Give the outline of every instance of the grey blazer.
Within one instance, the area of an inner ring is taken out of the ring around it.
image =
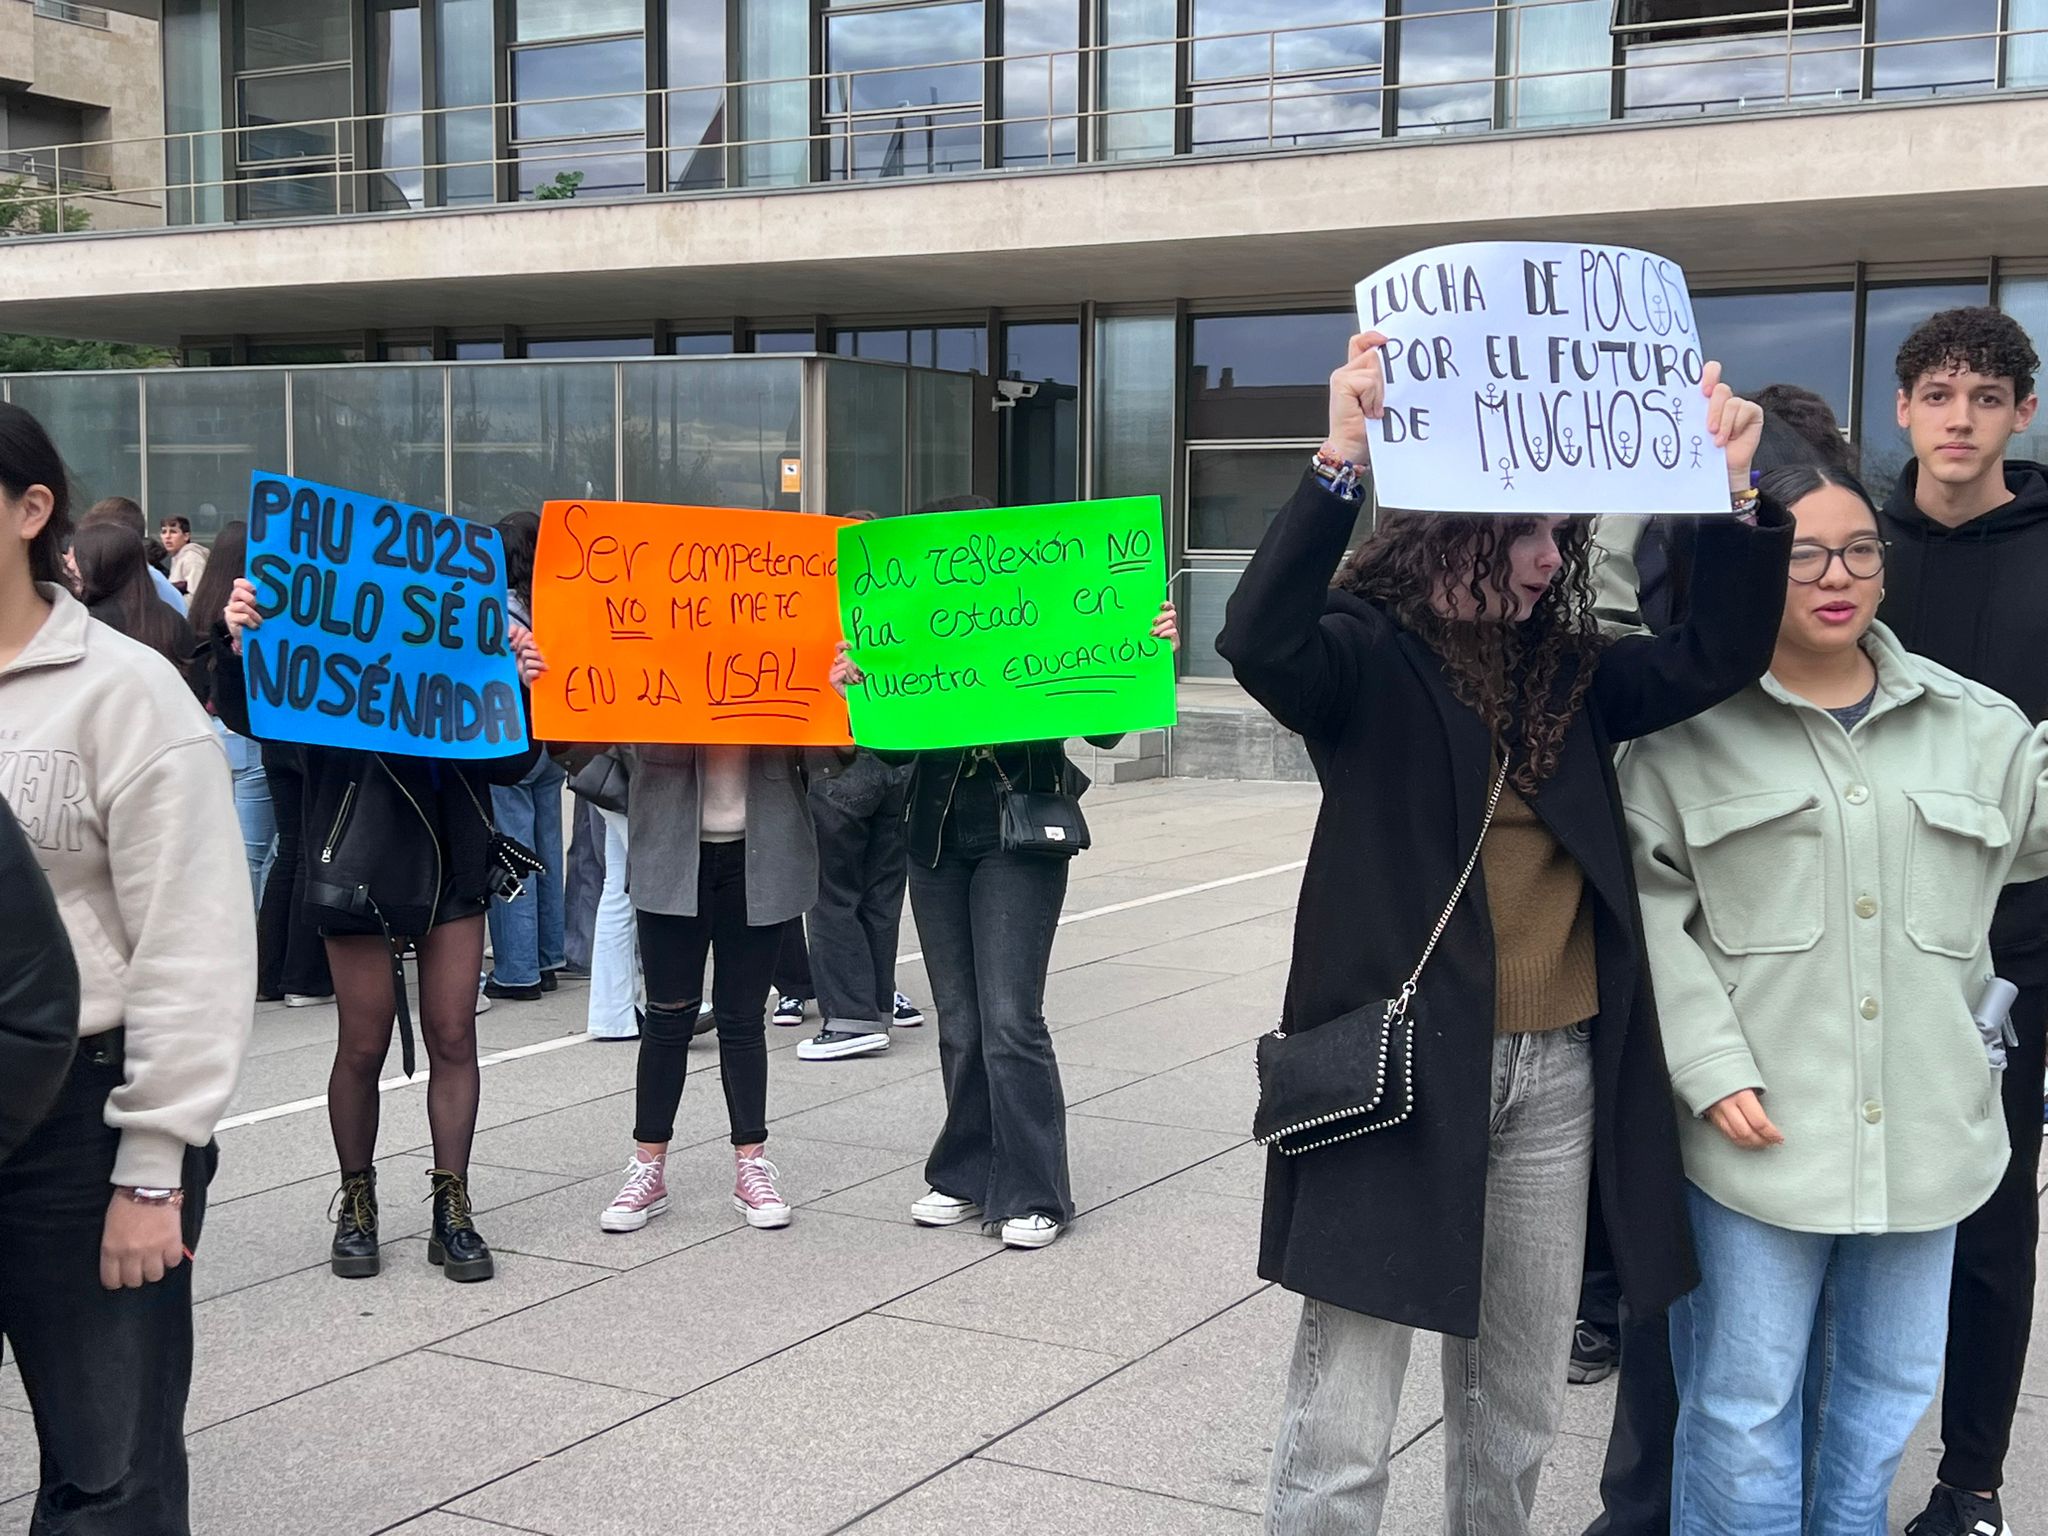
[[[747,920],[750,926],[770,926],[800,915],[815,903],[818,887],[817,841],[807,795],[807,781],[837,772],[840,754],[831,749],[759,746],[749,749],[746,828]],[[696,916],[701,842],[699,750],[698,746],[645,744],[622,748],[632,777],[628,813],[628,890],[636,909],[677,916]]]

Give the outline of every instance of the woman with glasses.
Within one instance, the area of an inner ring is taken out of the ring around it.
[[[1992,905],[2003,885],[2048,876],[2047,740],[2010,701],[1904,649],[1877,621],[1886,550],[1868,494],[1842,470],[1797,467],[1766,474],[1761,495],[1789,507],[1796,524],[1784,613],[1770,673],[1722,706],[1627,748],[1620,772],[1666,1055],[1681,1114],[1681,1137],[1702,1285],[1671,1308],[1671,1338],[1679,1395],[1671,1526],[1676,1535],[1863,1536],[1885,1529],[1888,1490],[1908,1437],[1934,1395],[1941,1370],[1954,1228],[1996,1188],[2008,1160],[2000,1099],[2002,1015],[1986,942]]]

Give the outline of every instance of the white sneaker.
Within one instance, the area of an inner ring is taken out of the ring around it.
[[[913,1222],[926,1227],[942,1227],[956,1225],[980,1217],[983,1208],[978,1203],[944,1194],[934,1189],[911,1204],[910,1210]]]
[[[1037,1249],[1050,1245],[1060,1236],[1063,1229],[1061,1224],[1041,1214],[1033,1214],[1004,1222],[1001,1228],[1001,1239],[1006,1246],[1024,1249]]]
[[[800,1041],[795,1052],[800,1060],[821,1061],[886,1052],[891,1044],[889,1033],[880,1031],[846,1031],[827,1029],[814,1036]]]

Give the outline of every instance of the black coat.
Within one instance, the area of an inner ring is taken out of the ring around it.
[[[1218,646],[1247,690],[1306,742],[1324,791],[1298,908],[1284,1019],[1292,1033],[1396,993],[1417,960],[1478,834],[1491,781],[1492,741],[1479,716],[1454,697],[1437,654],[1374,603],[1328,586],[1353,526],[1354,510],[1309,476],[1269,529],[1230,601]],[[1600,1007],[1592,1026],[1597,1177],[1622,1287],[1638,1314],[1661,1309],[1696,1283],[1673,1101],[1653,1006],[1633,876],[1613,766],[1613,744],[1678,723],[1737,693],[1769,666],[1783,605],[1791,525],[1780,508],[1766,507],[1759,528],[1722,518],[1700,528],[1690,623],[1662,637],[1622,639],[1601,654],[1587,701],[1567,732],[1558,768],[1529,803],[1581,868],[1594,906]],[[1259,1274],[1303,1294],[1430,1332],[1477,1335],[1494,1027],[1495,958],[1482,871],[1454,915],[1419,989],[1427,1011],[1415,1045],[1416,1115],[1401,1127],[1296,1157],[1269,1154]]]
[[[80,1008],[80,981],[68,935],[29,838],[4,802],[0,802],[0,1162],[5,1162],[43,1118],[63,1082],[74,1055]]]

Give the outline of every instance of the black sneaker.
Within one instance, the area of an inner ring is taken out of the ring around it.
[[[485,998],[498,1001],[539,1001],[545,991],[541,984],[521,985],[504,984],[489,978],[481,989],[481,995]]]
[[[921,1009],[906,995],[899,991],[894,994],[894,1020],[899,1027],[917,1027],[925,1024],[925,1016]]]
[[[1906,1536],[2012,1536],[2011,1528],[2005,1522],[1997,1496],[1982,1499],[1972,1493],[1937,1484],[1932,1491],[1926,1509],[1904,1527]]]
[[[786,994],[779,994],[771,1016],[773,1024],[787,1027],[801,1025],[804,1018],[806,999]]]
[[[1618,1369],[1619,1344],[1602,1331],[1580,1320],[1575,1323],[1573,1342],[1568,1370],[1568,1380],[1573,1384],[1594,1384],[1606,1379]]]

